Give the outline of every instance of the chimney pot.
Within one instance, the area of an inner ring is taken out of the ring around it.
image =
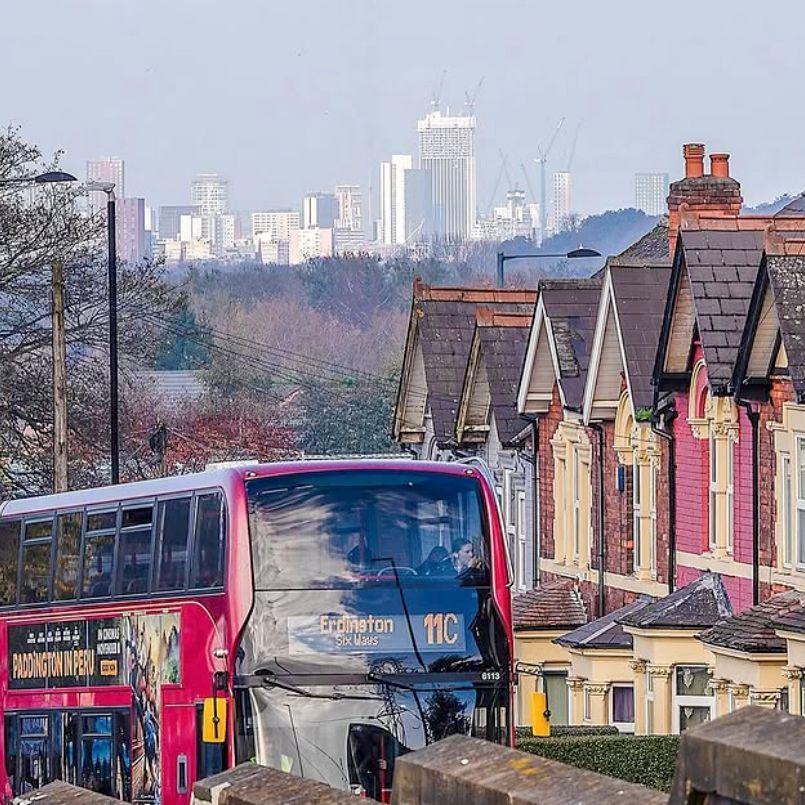
[[[711,163],[711,172],[712,176],[720,178],[729,178],[729,154],[723,153],[715,153],[710,155]]]
[[[704,158],[705,148],[703,144],[693,143],[683,144],[683,154],[685,161],[685,178],[701,178],[704,174]]]

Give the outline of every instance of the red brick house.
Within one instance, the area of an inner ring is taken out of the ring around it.
[[[737,359],[733,382],[737,397],[754,402],[761,410],[758,459],[759,530],[760,590],[761,600],[783,589],[805,590],[805,232],[775,232],[770,233],[754,287]],[[776,222],[791,218],[790,206],[774,217]],[[799,199],[791,205],[801,214]]]
[[[770,536],[762,553],[761,518],[755,519],[755,489],[761,485],[752,464],[755,428],[762,443],[760,424],[775,416],[771,402],[749,401],[735,396],[734,372],[768,231],[805,228],[805,222],[793,215],[779,219],[740,215],[740,184],[728,175],[727,155],[713,155],[710,175],[703,172],[703,146],[685,146],[686,178],[672,185],[669,200],[669,239],[673,253],[673,265],[654,370],[655,414],[664,417],[675,464],[661,493],[669,498],[676,565],[673,582],[684,586],[705,570],[719,571],[736,611],[744,610],[760,599],[760,577],[768,577],[771,561]]]

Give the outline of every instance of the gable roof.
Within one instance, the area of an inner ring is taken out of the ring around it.
[[[719,573],[706,572],[687,585],[635,612],[630,613],[618,620],[625,626],[646,629],[700,629],[710,627],[720,620],[732,615],[732,607]]]
[[[633,644],[633,638],[631,634],[625,632],[619,620],[644,608],[652,602],[651,597],[640,597],[635,601],[604,616],[590,622],[554,640],[557,644],[573,648],[596,649],[630,649]]]
[[[680,229],[654,369],[655,382],[679,372],[667,372],[668,346],[673,327],[684,326],[690,332],[675,334],[690,346],[694,333],[694,326],[700,338],[712,393],[717,396],[731,393],[731,382],[745,320],[763,248],[764,232],[761,228],[725,230],[715,227],[711,229]],[[681,317],[679,324],[674,316],[680,289],[690,293],[692,305],[691,316]],[[683,375],[691,368],[686,365]]]
[[[395,409],[394,437],[400,439],[406,406],[409,397],[421,401],[426,397],[432,417],[434,432],[439,443],[451,442],[454,438],[455,422],[476,321],[476,310],[479,304],[499,312],[533,313],[537,292],[530,290],[506,289],[447,288],[432,287],[416,281],[414,285],[414,292],[401,376]],[[425,387],[416,387],[410,382],[417,349],[421,350]]]
[[[721,621],[697,637],[709,645],[719,646],[739,651],[757,653],[785,653],[787,642],[776,634],[775,625],[778,619],[792,613],[805,613],[805,594],[797,591],[790,591],[775,596],[741,613]]]
[[[579,589],[571,579],[557,581],[512,597],[512,609],[514,630],[551,630],[577,627],[587,622],[587,615]]]
[[[765,254],[754,288],[752,300],[742,336],[740,352],[736,363],[734,383],[737,388],[748,380],[753,379],[765,382],[771,370],[779,344],[784,348],[790,377],[799,403],[805,402],[805,255],[791,254]],[[759,370],[751,365],[755,348],[765,350],[767,360],[761,360],[763,376],[752,378]],[[796,245],[791,241],[782,244],[783,251],[801,251],[790,247]],[[765,338],[761,338],[761,329]]]
[[[590,420],[596,401],[596,393],[599,389],[599,379],[604,380],[607,388],[606,400],[614,416],[620,394],[620,372],[624,374],[634,414],[641,408],[650,408],[653,402],[652,375],[664,310],[671,268],[660,266],[621,266],[610,263],[607,267],[602,290],[584,399],[585,420]],[[605,349],[611,350],[614,344],[618,345],[617,375],[600,379],[601,371],[613,371],[611,355],[604,355]]]
[[[476,324],[457,417],[456,434],[458,441],[462,441],[464,425],[472,402],[480,387],[484,386],[485,406],[494,417],[500,441],[505,446],[510,445],[524,426],[516,411],[516,392],[526,348],[531,317],[527,314],[497,313],[484,307],[478,307],[476,314]],[[485,372],[485,378],[480,377],[481,372]],[[483,424],[488,425],[488,418]]]
[[[801,218],[805,216],[805,193],[802,193],[779,210],[774,214],[774,218],[788,218],[792,217],[797,218]]]
[[[542,333],[544,329],[553,369],[554,380],[558,382],[563,404],[568,409],[581,410],[584,388],[592,344],[602,280],[601,275],[585,279],[542,279],[539,284],[539,299],[530,330],[527,350],[518,395],[518,408],[521,413],[526,411],[532,372],[537,358]]]
[[[646,234],[622,252],[607,261],[610,266],[638,267],[655,266],[665,266],[671,268],[671,257],[669,253],[668,238],[668,216],[662,216],[656,225]]]

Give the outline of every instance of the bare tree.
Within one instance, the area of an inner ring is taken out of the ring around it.
[[[108,436],[108,311],[103,219],[85,213],[81,187],[47,185],[34,188],[0,187],[0,493],[5,495],[43,493],[53,488],[52,451],[53,426],[50,297],[51,267],[55,260],[64,265],[68,387],[68,450],[71,487],[104,482],[107,474]],[[120,351],[124,370],[147,359],[154,344],[154,330],[149,318],[153,312],[170,310],[176,303],[176,293],[164,282],[160,265],[149,263],[120,266],[118,288]],[[57,167],[59,155],[46,161],[36,146],[26,143],[16,129],[0,131],[0,180],[32,175]]]

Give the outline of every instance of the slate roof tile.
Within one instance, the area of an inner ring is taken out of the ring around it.
[[[700,629],[710,627],[722,619],[732,615],[732,607],[719,573],[706,572],[687,585],[635,612],[630,613],[618,620],[621,624],[633,627],[648,629]]]
[[[557,581],[515,596],[512,600],[514,630],[551,630],[577,627],[587,622],[587,615],[579,589],[570,579]]]
[[[805,400],[805,256],[768,256],[767,261],[767,270],[777,312],[781,337],[788,361],[788,369],[795,389],[800,400]]]
[[[624,631],[619,619],[639,611],[652,602],[650,597],[645,596],[600,618],[594,620],[554,640],[557,644],[569,647],[589,649],[608,649],[619,648],[630,649],[634,643],[632,635]]]
[[[764,232],[759,230],[720,231],[707,229],[703,230],[680,230],[680,237],[699,330],[710,382],[717,389],[727,387],[731,379],[740,344],[741,336],[764,245]],[[722,334],[713,338],[714,333]]]
[[[737,615],[724,619],[697,637],[707,644],[745,652],[764,653],[786,653],[786,641],[777,635],[775,629],[779,619],[805,612],[805,594],[797,591],[790,591],[773,597]]]
[[[420,285],[415,288],[414,306],[411,315],[416,317],[417,337],[422,350],[428,399],[437,439],[443,442],[453,437],[457,411],[476,321],[476,309],[482,305],[492,310],[531,314],[536,300],[536,291],[460,288],[434,288]]]

